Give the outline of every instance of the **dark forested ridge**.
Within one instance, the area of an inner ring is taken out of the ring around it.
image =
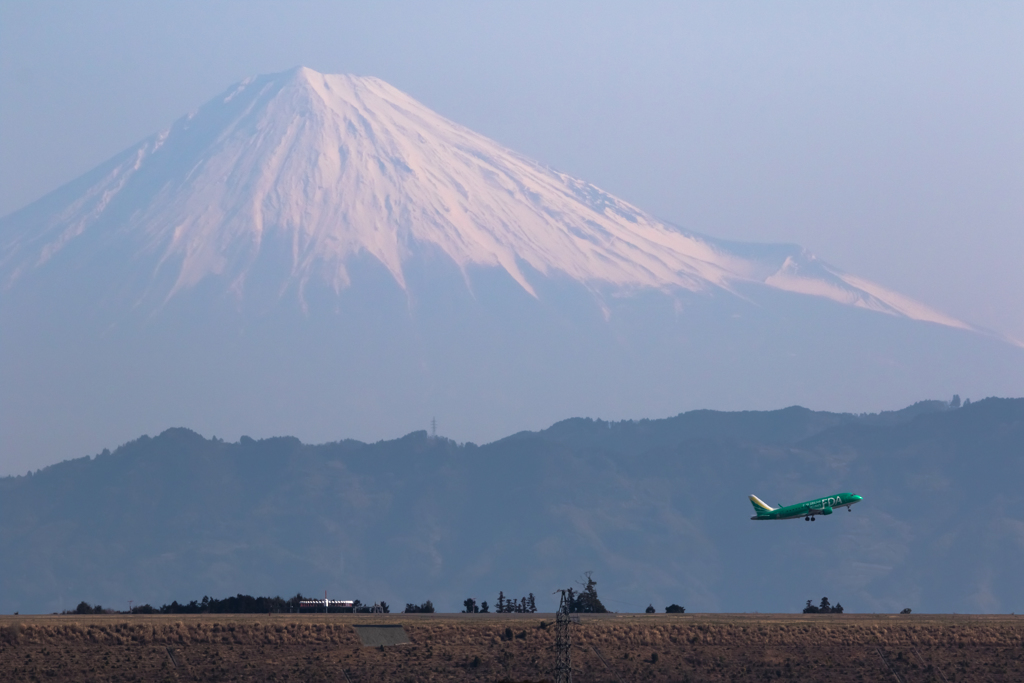
[[[615,422],[571,418],[540,432],[523,432],[481,447],[419,433],[371,444],[349,441],[310,446],[288,437],[230,443],[178,428],[132,441],[111,452],[64,462],[29,475],[0,480],[0,612],[60,611],[84,601],[125,609],[128,602],[159,604],[194,595],[329,593],[334,598],[358,597],[398,604],[430,598],[439,611],[459,611],[467,595],[489,600],[500,588],[516,595],[536,592],[541,612],[555,608],[551,590],[567,587],[591,569],[600,582],[602,602],[611,611],[641,611],[648,605],[684,604],[688,611],[798,611],[809,595],[840,595],[847,612],[912,610],[919,612],[1022,612],[1024,587],[1017,578],[1024,554],[1024,399],[987,399],[957,408],[940,401],[923,402],[901,411],[861,416],[791,408],[767,412],[693,411],[670,419]],[[786,504],[841,491],[863,494],[864,503],[815,522],[752,522],[748,493],[773,504]]]

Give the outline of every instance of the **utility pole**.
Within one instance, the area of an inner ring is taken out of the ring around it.
[[[572,679],[571,644],[571,626],[573,622],[569,613],[569,602],[566,589],[561,589],[555,592],[560,593],[560,605],[556,615],[555,634],[555,658],[554,679],[555,683],[571,683]]]

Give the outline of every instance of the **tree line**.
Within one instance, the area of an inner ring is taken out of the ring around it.
[[[157,607],[147,604],[132,606],[129,612],[114,610],[82,601],[74,610],[65,610],[62,614],[210,614],[287,613],[300,612],[301,602],[312,599],[298,593],[290,598],[255,596],[242,594],[218,600],[205,595],[201,600],[192,600],[186,603],[176,601]],[[500,590],[494,606],[483,600],[479,605],[475,598],[467,598],[463,603],[463,613],[490,613],[493,606],[494,613],[532,614],[537,612],[536,599],[532,592],[521,598],[508,598]],[[608,613],[607,609],[598,596],[592,572],[584,572],[585,581],[579,581],[579,589],[570,588],[565,591],[570,613]],[[373,607],[355,599],[351,607],[329,606],[327,611],[334,613],[372,613]],[[404,613],[435,613],[435,607],[430,599],[420,603],[406,603]],[[814,607],[809,600],[805,611],[842,613],[842,605],[831,607],[823,597],[822,608]],[[679,605],[673,604],[665,608],[666,613],[684,613],[685,609]],[[383,601],[378,604],[384,613],[390,613],[390,607]],[[649,606],[646,612],[654,612],[653,606]],[[324,612],[322,607],[317,611]]]
[[[604,613],[608,612],[598,597],[596,589],[596,582],[592,577],[592,572],[587,571],[584,575],[586,579],[585,583],[581,582],[582,589],[578,591],[572,588],[567,589],[566,595],[570,612],[587,613]],[[503,591],[500,591],[495,605],[495,613],[537,613],[535,597],[532,592],[518,600],[514,598],[506,598]],[[468,598],[463,602],[464,608],[463,613],[490,613],[490,607],[485,600],[478,606],[474,598]]]
[[[840,603],[836,603],[836,605],[832,606],[827,597],[823,597],[819,605],[815,606],[811,600],[807,600],[806,605],[803,609],[803,613],[814,614],[820,613],[825,614],[829,613],[838,614],[842,614],[844,609]]]
[[[412,603],[407,603],[404,612],[407,613],[435,613],[435,608],[430,600],[426,600],[425,602],[419,605]]]
[[[240,594],[222,599],[217,599],[205,596],[200,600],[192,600],[186,603],[174,602],[157,607],[147,604],[132,606],[129,612],[106,609],[99,605],[93,606],[83,600],[74,610],[65,610],[62,614],[99,614],[104,613],[125,614],[211,614],[278,613],[298,612],[302,601],[310,599],[299,593],[286,600],[279,596],[271,597],[256,597]],[[359,600],[354,600],[352,607],[329,606],[328,611],[335,613],[372,613],[372,606],[364,604]],[[390,613],[390,609],[386,602],[380,602],[383,613]]]
[[[532,592],[518,600],[505,597],[503,591],[499,591],[499,595],[495,604],[495,613],[536,613],[537,609],[534,595]],[[490,613],[490,607],[486,600],[477,605],[475,598],[468,598],[463,602],[464,608],[463,613]]]

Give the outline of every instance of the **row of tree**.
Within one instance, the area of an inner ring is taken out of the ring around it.
[[[844,609],[840,603],[836,603],[833,607],[826,596],[821,599],[820,605],[817,606],[813,605],[811,600],[807,600],[803,613],[825,613],[842,614]]]
[[[534,593],[530,593],[529,595],[518,600],[514,599],[509,599],[505,597],[503,591],[500,591],[495,606],[495,613],[536,613],[537,610]],[[463,613],[490,613],[490,607],[487,601],[483,601],[478,605],[474,598],[468,598],[463,602],[464,608]]]
[[[537,611],[534,594],[532,592],[519,600],[513,598],[509,599],[505,598],[503,591],[500,591],[495,607],[496,613],[536,613]]]
[[[99,604],[93,606],[82,600],[74,610],[64,610],[61,614],[77,614],[81,615],[92,614],[106,614],[119,613],[114,609],[104,608]]]
[[[218,600],[205,595],[201,600],[193,600],[187,603],[174,602],[157,607],[146,604],[131,607],[130,614],[164,614],[251,613],[277,613],[300,612],[300,602],[308,599],[300,593],[286,600],[280,597],[256,597],[242,594]],[[82,614],[123,613],[115,610],[105,609],[98,605],[92,606],[83,600],[74,611],[64,611],[65,614]],[[372,606],[364,604],[359,600],[354,600],[352,607],[330,606],[328,611],[338,613],[372,613]],[[390,609],[386,602],[380,602],[380,606],[385,613],[390,613]]]
[[[187,603],[174,602],[155,608],[148,604],[132,607],[130,613],[137,614],[271,613],[299,612],[301,603],[309,599],[299,593],[288,599],[277,597],[256,597],[241,594],[219,600],[205,596],[200,600],[193,600]],[[579,581],[580,590],[570,588],[566,590],[566,598],[570,612],[585,613],[608,613],[598,596],[592,572],[584,573],[585,581]],[[536,597],[531,593],[519,599],[505,597],[504,592],[500,591],[494,607],[494,613],[537,613]],[[820,606],[816,607],[808,600],[804,613],[843,613],[842,605],[831,606],[827,598],[823,598]],[[121,613],[82,601],[74,611],[64,611],[65,614],[86,614]],[[363,604],[360,600],[355,600],[352,607],[329,606],[328,611],[338,613],[369,613],[373,611],[372,606]],[[474,598],[466,598],[463,613],[490,613],[491,606],[485,600],[478,605]],[[434,613],[435,609],[431,601],[427,600],[420,604],[406,603],[404,613]],[[676,604],[665,607],[665,613],[684,613],[686,609]],[[381,601],[380,606],[385,613],[391,613],[388,604]],[[651,604],[645,612],[652,613],[656,610]]]
[[[585,572],[586,582],[581,582],[582,589],[578,591],[572,588],[567,589],[566,594],[570,612],[591,613],[604,613],[608,611],[598,597],[596,589],[596,582],[592,577],[592,572]],[[514,598],[506,598],[503,591],[500,591],[495,605],[495,613],[537,613],[535,597],[532,592],[518,600]],[[463,613],[489,613],[490,607],[485,600],[477,606],[475,598],[468,598],[463,602],[464,608]]]
[[[425,602],[419,605],[412,603],[407,603],[404,612],[407,613],[435,613],[435,608],[430,600],[426,600]]]
[[[240,594],[220,600],[204,596],[201,601],[193,600],[182,605],[176,601],[156,608],[148,604],[132,607],[130,613],[135,614],[273,613],[298,612],[302,601],[308,600],[300,593],[286,600],[279,597],[256,597]],[[578,593],[570,587],[566,595],[570,612],[589,613],[604,613],[608,611],[597,596],[596,583],[588,571],[586,583]],[[495,605],[495,613],[537,613],[534,593],[518,600],[506,598],[501,590]],[[842,614],[845,608],[839,603],[832,605],[827,597],[823,597],[817,606],[808,599],[802,613],[821,614]],[[73,610],[65,610],[63,614],[85,614],[124,613],[83,601]],[[352,607],[330,607],[328,611],[344,613],[370,613],[373,608],[355,599]],[[463,613],[490,613],[490,607],[485,600],[477,606],[475,598],[466,598]],[[427,600],[421,604],[407,603],[404,613],[434,613],[435,609],[431,601]],[[685,608],[673,603],[665,608],[665,613],[685,613]],[[391,613],[388,604],[381,601],[380,606],[384,613]],[[650,604],[645,612],[653,613],[657,610]],[[909,614],[911,609],[907,608],[900,614]]]

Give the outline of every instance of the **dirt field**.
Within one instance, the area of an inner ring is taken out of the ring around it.
[[[0,681],[325,681],[550,681],[554,636],[553,615],[275,615],[0,617]],[[606,615],[583,618],[573,633],[574,681],[766,681],[780,679],[835,682],[856,681],[1024,681],[1024,617],[1000,616],[740,615]],[[403,623],[411,643],[383,649],[362,647],[352,624]]]

